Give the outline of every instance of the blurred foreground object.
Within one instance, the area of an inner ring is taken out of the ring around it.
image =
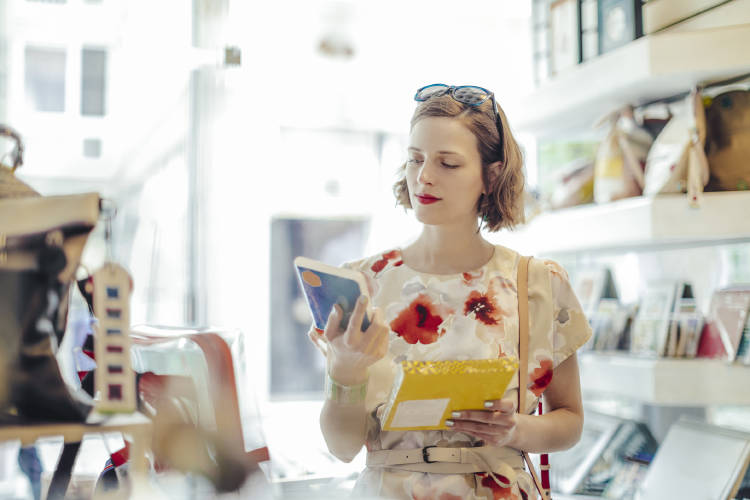
[[[2,356],[8,374],[2,380],[0,394],[7,394],[0,405],[3,423],[17,423],[26,421],[83,422],[93,406],[91,398],[82,391],[69,388],[62,378],[55,355],[64,335],[67,319],[69,291],[87,239],[97,222],[99,213],[99,195],[95,193],[77,195],[46,197],[31,196],[0,199],[0,336]]]
[[[152,418],[154,425],[152,446],[156,469],[171,468],[182,472],[197,473],[207,477],[219,492],[238,491],[250,474],[258,470],[258,464],[270,459],[260,424],[260,412],[254,400],[252,387],[241,386],[243,391],[238,391],[238,381],[248,382],[244,372],[244,344],[241,332],[206,328],[194,329],[142,326],[134,326],[131,331],[133,369],[139,374],[138,392],[143,412]]]

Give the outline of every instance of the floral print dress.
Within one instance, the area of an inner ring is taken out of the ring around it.
[[[481,268],[469,272],[453,274],[432,274],[415,271],[403,263],[400,248],[344,265],[362,272],[366,277],[373,305],[382,309],[391,330],[388,356],[371,367],[366,405],[369,412],[366,446],[369,451],[389,449],[415,449],[430,445],[447,446],[476,446],[478,440],[467,434],[453,431],[381,431],[384,404],[390,393],[398,365],[403,360],[450,360],[483,359],[518,355],[518,327],[516,279],[519,254],[502,246],[496,246],[492,259]],[[573,353],[589,339],[591,330],[564,270],[555,262],[532,259],[529,270],[529,299],[530,327],[527,399],[526,413],[534,413],[539,398],[551,382],[555,367]],[[535,498],[536,494],[531,477],[523,470],[516,468],[504,484],[483,473],[449,474],[413,472],[390,468],[368,467],[362,472],[355,485],[354,496],[358,498],[388,498],[422,500],[507,499]],[[517,399],[518,379],[517,374],[509,385],[505,398]]]

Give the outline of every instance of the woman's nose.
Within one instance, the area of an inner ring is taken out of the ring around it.
[[[431,167],[429,161],[425,160],[422,165],[419,171],[417,179],[419,183],[424,184],[432,184],[432,172]]]

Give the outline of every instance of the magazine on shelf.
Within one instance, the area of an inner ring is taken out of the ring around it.
[[[649,285],[641,298],[639,310],[632,329],[630,351],[634,354],[660,355],[663,351],[664,341],[666,337],[670,315],[673,307],[676,288],[674,282],[662,282]]]
[[[702,316],[700,312],[690,284],[684,283],[682,293],[678,292],[678,296],[675,301],[675,306],[670,319],[666,351],[666,356],[671,357],[684,357],[691,358],[695,357],[697,350],[699,337],[702,326]]]
[[[745,323],[743,330],[742,338],[739,345],[737,353],[737,360],[743,364],[750,365],[750,314],[748,314]]]
[[[643,295],[638,313],[634,322],[631,337],[630,352],[634,354],[656,356],[676,356],[678,348],[682,348],[687,356],[688,339],[687,330],[685,334],[684,347],[680,345],[680,320],[684,314],[686,330],[694,326],[691,318],[695,311],[695,302],[691,284],[681,281],[664,281],[650,284]]]
[[[589,317],[595,313],[599,305],[600,300],[604,298],[611,299],[615,299],[618,297],[611,270],[607,267],[593,267],[580,270],[575,274],[574,285],[574,290],[584,312]]]
[[[742,338],[750,307],[750,285],[736,285],[716,291],[713,295],[711,302],[709,316],[716,331],[723,344],[727,360],[732,362],[736,359]]]

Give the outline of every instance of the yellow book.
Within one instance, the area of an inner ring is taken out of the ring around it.
[[[479,409],[484,409],[484,401],[502,399],[513,376],[518,371],[518,360],[512,357],[495,359],[435,361],[403,361],[386,408],[384,430],[389,431],[422,430],[434,430],[451,429],[444,424],[453,411]]]

